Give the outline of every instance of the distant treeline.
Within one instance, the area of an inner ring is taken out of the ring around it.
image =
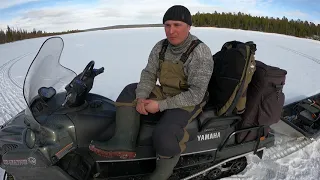
[[[78,32],[82,32],[79,30],[72,30],[60,32],[50,33],[44,32],[46,31],[37,30],[33,29],[33,31],[29,31],[20,29],[15,29],[8,26],[7,25],[7,28],[4,32],[1,28],[0,31],[0,44],[2,44],[16,41],[21,40],[35,38],[47,36],[51,36],[65,34]]]
[[[299,19],[297,20],[289,20],[284,16],[282,19],[270,17],[261,17],[253,16],[239,12],[238,14],[226,13],[199,13],[199,12],[192,16],[194,26],[203,27],[217,27],[238,29],[258,31],[265,32],[275,33],[288,35],[305,38],[310,38],[320,40],[320,25],[315,25],[313,22],[303,21]]]
[[[289,20],[285,17],[281,18],[265,17],[261,17],[253,16],[239,12],[240,13],[220,13],[216,12],[212,13],[199,13],[199,12],[192,16],[193,25],[199,27],[216,27],[249,30],[282,34],[311,39],[320,40],[320,25],[315,25],[313,22],[303,21],[299,19],[297,20]],[[163,26],[160,24],[149,24],[145,25],[125,25],[96,28],[87,30],[70,30],[61,32],[49,33],[39,30],[33,29],[33,31],[28,31],[20,29],[14,29],[8,26],[6,30],[0,30],[0,44],[26,39],[48,36],[58,35],[72,33],[88,31],[111,29],[125,28],[144,27],[156,27]]]

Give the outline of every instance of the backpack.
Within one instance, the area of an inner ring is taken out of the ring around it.
[[[250,82],[255,70],[255,53],[257,49],[255,44],[252,41],[244,43],[239,41],[230,41],[225,43],[222,47],[220,51],[213,55],[214,67],[212,75],[208,86],[209,96],[208,106],[213,107],[215,110],[218,116],[225,115],[223,116],[228,116],[234,113],[239,114],[243,113],[245,111],[246,101],[246,90]]]
[[[285,100],[285,96],[283,92],[283,88],[285,84],[286,77],[287,71],[279,68],[267,65],[264,63],[257,60],[256,63],[256,70],[248,87],[247,96],[247,100],[246,111],[242,115],[242,122],[238,124],[238,129],[262,125],[266,125],[262,132],[262,136],[266,136],[270,130],[270,125],[279,122]],[[256,139],[258,134],[258,130],[254,130],[248,132],[248,131],[237,134],[237,142],[240,143],[244,141],[248,141]]]

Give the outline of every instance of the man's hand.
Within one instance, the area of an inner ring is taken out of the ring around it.
[[[141,98],[137,99],[137,104],[136,109],[139,113],[144,115],[148,115],[148,113],[145,108],[146,104],[146,101],[148,100],[144,99],[139,99]]]
[[[160,111],[158,102],[154,100],[150,100],[151,99],[147,100],[144,100],[145,104],[146,102],[145,106],[145,110],[153,114],[159,111]]]

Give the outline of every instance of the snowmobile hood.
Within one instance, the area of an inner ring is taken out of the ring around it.
[[[36,126],[40,126],[39,123],[32,112],[31,109],[32,102],[37,98],[39,98],[40,89],[41,87],[54,88],[57,93],[65,91],[65,87],[76,76],[75,72],[65,67],[60,64],[60,59],[64,46],[64,42],[62,38],[58,37],[50,37],[43,43],[34,59],[30,65],[24,80],[23,91],[23,95],[27,105],[25,112],[26,118],[29,122],[35,122]],[[45,91],[47,89],[43,89],[44,91],[40,92],[45,95],[50,93]]]

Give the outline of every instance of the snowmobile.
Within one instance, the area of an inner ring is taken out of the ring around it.
[[[115,127],[115,106],[113,101],[106,97],[90,92],[93,86],[95,77],[104,72],[104,68],[94,69],[95,61],[90,61],[79,76],[73,71],[60,64],[60,59],[64,46],[64,40],[59,37],[50,37],[43,43],[28,69],[23,86],[23,95],[27,105],[26,109],[21,112],[0,127],[1,166],[5,171],[5,178],[12,180],[57,180],[130,179],[140,179],[154,170],[156,162],[156,154],[152,146],[152,131],[156,124],[156,121],[142,121],[139,136],[137,142],[137,154],[134,159],[118,158],[105,158],[97,155],[88,149],[92,140],[106,141],[113,136]],[[266,136],[259,135],[253,140],[237,143],[236,134],[247,131],[262,131],[265,126],[254,126],[238,130],[237,125],[241,120],[241,116],[237,115],[223,116],[216,116],[213,109],[207,105],[201,114],[186,127],[190,135],[190,139],[170,179],[182,179],[186,180],[195,178],[208,179],[217,179],[237,174],[243,171],[247,165],[246,155],[254,154],[261,158],[265,149],[274,146],[274,136],[271,132]],[[320,120],[315,120],[314,124]]]
[[[279,122],[272,125],[271,126],[274,132],[276,132],[290,137],[307,139],[313,141],[318,139],[320,135],[320,93],[311,96],[295,102],[289,104],[284,107],[281,118]]]

